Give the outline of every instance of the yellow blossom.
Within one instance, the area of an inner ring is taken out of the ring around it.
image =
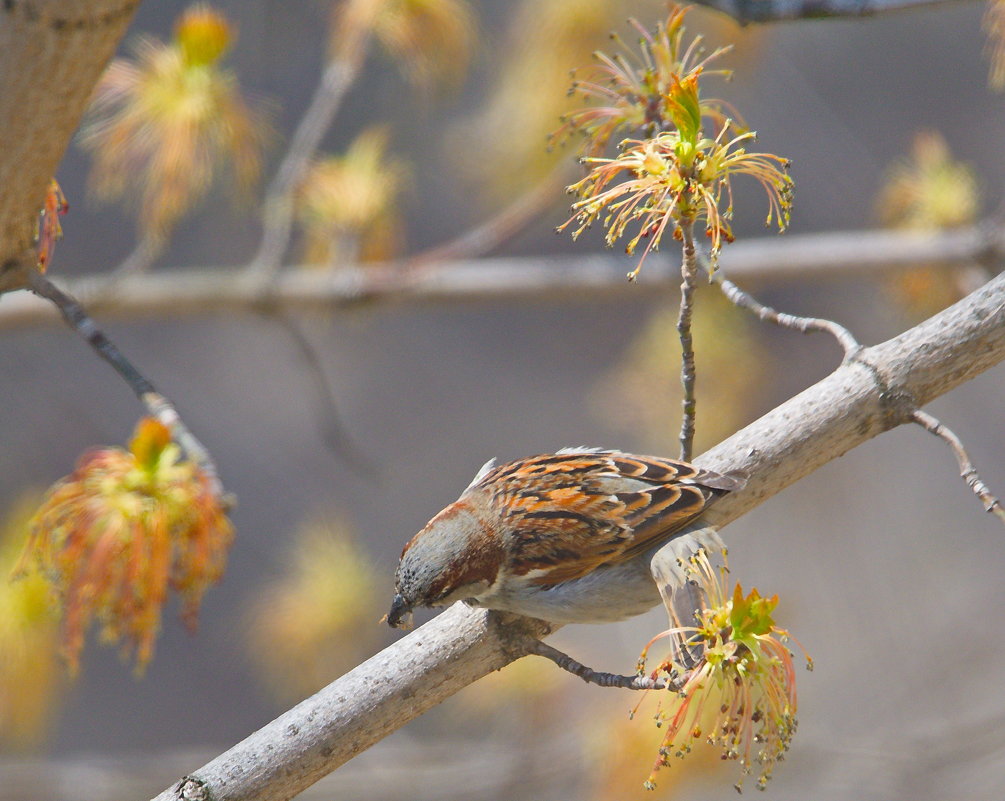
[[[58,652],[59,640],[58,616],[52,602],[48,584],[42,576],[37,574],[26,576],[19,580],[7,580],[24,546],[32,503],[23,501],[15,507],[0,531],[0,667],[0,747],[28,749],[38,745],[44,737],[61,689]]]
[[[386,154],[390,138],[388,129],[381,127],[366,130],[353,142],[344,155],[328,157],[314,162],[297,192],[297,214],[304,232],[305,262],[328,265],[338,261],[347,262],[358,258],[386,258],[393,255],[394,245],[401,240],[396,233],[401,227],[395,212],[395,202],[408,178],[408,171],[402,161]]]
[[[108,199],[123,198],[138,215],[140,228],[147,236],[160,240],[206,191],[224,163],[230,167],[240,191],[248,191],[258,178],[265,127],[261,117],[250,109],[240,95],[235,75],[218,63],[234,35],[224,16],[199,3],[182,16],[173,41],[166,44],[148,37],[138,41],[135,58],[113,60],[98,85],[81,142],[94,156],[91,184],[99,196]]]
[[[876,203],[877,214],[887,227],[917,231],[922,233],[974,224],[979,213],[979,194],[976,176],[972,166],[954,159],[944,138],[936,131],[921,131],[915,135],[909,157],[900,159],[890,168]],[[913,317],[923,319],[960,299],[962,294],[958,271],[942,265],[920,264],[911,269],[897,274],[887,281],[887,287],[894,300]]]
[[[629,24],[638,36],[638,56],[627,48],[619,36],[612,34],[612,39],[621,46],[621,51],[611,55],[598,51],[594,53],[595,66],[586,71],[586,77],[575,79],[569,94],[581,97],[589,105],[563,115],[561,128],[551,136],[556,142],[572,132],[585,137],[584,151],[592,156],[601,152],[617,131],[624,131],[630,135],[652,137],[672,125],[672,89],[681,76],[701,73],[728,78],[732,75],[728,70],[709,70],[708,65],[731,48],[725,47],[706,53],[699,35],[685,43],[684,19],[690,7],[671,6],[668,18],[652,33],[634,19],[629,19]],[[702,100],[701,114],[712,119],[718,129],[729,119],[723,100]],[[734,112],[732,123],[737,132],[743,132]]]
[[[376,624],[380,613],[375,569],[346,524],[335,519],[310,522],[301,529],[295,539],[284,574],[257,593],[248,617],[249,651],[267,684],[283,699],[299,697],[317,690],[367,656],[381,630]]]
[[[648,650],[656,640],[669,637],[679,643],[674,654],[651,673],[653,678],[665,678],[671,684],[656,718],[658,727],[666,727],[658,759],[646,786],[653,785],[656,771],[671,764],[670,759],[686,757],[696,742],[704,741],[721,749],[723,759],[739,760],[741,769],[740,790],[744,777],[756,771],[758,786],[763,788],[771,776],[775,764],[782,759],[796,731],[797,700],[792,655],[785,644],[791,636],[774,624],[773,614],[779,599],[762,597],[755,588],[746,596],[738,583],[730,596],[723,588],[727,567],[714,568],[704,550],[699,550],[682,566],[688,579],[698,590],[702,601],[691,622],[677,620],[671,610],[671,628],[652,639],[640,657],[639,670],[643,674]],[[697,659],[693,665],[686,664],[689,653]],[[812,663],[807,656],[807,668],[812,670]]]
[[[642,39],[643,69],[637,71],[624,60],[606,58],[606,65],[620,77],[612,78],[610,92],[616,104],[599,117],[593,112],[571,116],[567,125],[582,129],[592,143],[587,152],[596,151],[617,128],[633,123],[642,128],[643,138],[627,138],[620,143],[618,155],[612,159],[588,155],[581,160],[589,172],[567,190],[581,198],[572,205],[573,216],[557,230],[561,231],[574,223],[574,239],[599,219],[607,230],[606,241],[609,247],[635,224],[639,229],[626,245],[626,253],[633,254],[641,240],[647,240],[641,258],[629,278],[635,279],[647,255],[668,231],[677,239],[697,221],[704,220],[713,269],[723,243],[733,240],[730,222],[733,215],[732,180],[736,175],[749,175],[761,184],[768,198],[767,224],[776,223],[781,231],[788,225],[791,206],[792,184],[786,159],[770,154],[752,153],[748,149],[756,134],[723,115],[724,102],[703,100],[700,85],[706,65],[719,51],[701,59],[700,36],[684,47],[682,20],[685,11],[672,7],[668,21],[654,36]],[[705,135],[706,120],[710,120],[714,135]]]
[[[332,24],[331,45],[333,58],[358,65],[365,51],[365,42],[371,34],[376,38],[410,81],[421,88],[429,89],[438,83],[457,81],[465,72],[470,56],[474,35],[474,21],[469,4],[464,0],[345,0],[336,6]]]
[[[779,156],[747,152],[745,144],[755,136],[751,131],[725,141],[722,134],[729,130],[727,125],[715,140],[698,138],[693,143],[683,139],[678,132],[666,132],[647,140],[624,140],[620,154],[615,158],[586,157],[582,160],[591,169],[586,177],[568,188],[581,198],[572,205],[573,216],[557,229],[562,230],[575,223],[572,234],[575,239],[599,218],[607,231],[605,238],[609,246],[623,236],[631,225],[638,224],[638,230],[625,247],[627,254],[634,254],[640,241],[647,241],[636,269],[628,277],[636,276],[647,254],[658,246],[665,232],[680,239],[680,224],[704,220],[714,267],[723,243],[732,241],[732,178],[739,173],[755,177],[765,190],[770,204],[766,224],[776,223],[782,231],[789,222],[792,181],[787,172],[788,162]]]

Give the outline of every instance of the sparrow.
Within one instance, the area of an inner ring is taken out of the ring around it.
[[[395,593],[386,619],[391,627],[409,628],[414,607],[436,607],[462,601],[472,606],[517,613],[560,624],[612,622],[641,614],[660,603],[666,580],[666,564],[654,579],[649,562],[671,539],[684,558],[712,540],[721,545],[714,530],[698,518],[718,498],[745,485],[744,473],[718,474],[678,460],[579,446],[504,464],[486,463],[458,499],[435,516],[405,545],[395,576]],[[683,573],[673,575],[670,581],[684,582]]]

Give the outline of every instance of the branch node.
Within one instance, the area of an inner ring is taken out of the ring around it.
[[[176,788],[176,795],[179,801],[211,801],[211,795],[205,782],[193,776],[186,776],[179,781]]]

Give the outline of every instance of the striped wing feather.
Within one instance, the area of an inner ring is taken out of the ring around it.
[[[571,449],[498,466],[486,472],[468,491],[489,491],[496,513],[508,523],[506,570],[517,575],[525,575],[543,587],[585,576],[600,566],[627,560],[662,543],[704,511],[719,496],[742,485],[743,479],[735,475],[719,475],[676,460],[610,451]]]

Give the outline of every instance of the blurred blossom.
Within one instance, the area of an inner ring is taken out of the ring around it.
[[[218,61],[229,48],[233,37],[232,27],[224,16],[207,5],[200,3],[190,7],[177,22],[175,29],[176,43],[187,66],[209,66]]]
[[[149,417],[139,422],[128,450],[117,448],[96,449],[82,456],[74,472],[51,488],[30,524],[30,534],[17,571],[22,575],[36,567],[49,581],[63,609],[63,653],[73,674],[77,671],[85,637],[92,623],[97,623],[101,642],[118,644],[124,657],[134,657],[137,673],[150,661],[169,586],[181,596],[183,621],[193,630],[204,591],[222,577],[233,529],[207,478],[196,464],[184,460],[167,427]]]
[[[971,166],[954,159],[944,138],[936,131],[922,131],[915,135],[910,156],[899,160],[890,168],[876,203],[878,216],[886,227],[927,232],[975,224],[979,210],[979,193],[975,173]],[[899,273],[888,282],[888,287],[895,301],[914,318],[924,318],[959,300],[962,294],[959,271],[945,266],[920,265],[915,268]]]
[[[469,3],[464,0],[345,0],[335,6],[331,36],[332,58],[358,67],[364,55],[367,41],[371,35],[376,38],[412,84],[424,89],[430,89],[440,84],[457,83],[465,75],[475,37],[475,24]]]
[[[547,152],[545,144],[568,105],[569,70],[585,61],[630,4],[621,0],[523,0],[512,15],[513,21],[502,49],[502,64],[495,75],[483,109],[476,118],[461,125],[451,138],[450,150],[466,160],[465,167],[480,191],[488,190],[497,197],[507,198],[536,184],[552,172],[564,154]],[[659,8],[661,4],[650,1],[649,7]]]
[[[890,227],[925,230],[965,226],[973,223],[977,215],[979,194],[975,175],[971,166],[953,159],[943,135],[933,131],[921,131],[915,135],[910,156],[899,160],[891,167],[877,203],[879,215],[883,223]]]
[[[370,655],[383,629],[378,624],[382,608],[376,589],[376,573],[364,550],[359,546],[347,525],[337,520],[312,521],[300,530],[288,559],[285,574],[257,593],[248,618],[249,652],[262,677],[280,699],[299,698],[316,691]]]
[[[763,789],[772,774],[775,764],[783,759],[796,730],[797,699],[792,655],[785,644],[791,636],[774,624],[773,614],[779,598],[764,598],[753,588],[746,597],[737,583],[730,597],[723,587],[729,569],[712,565],[704,548],[680,564],[690,586],[697,590],[699,607],[694,611],[694,621],[680,621],[676,610],[668,603],[671,628],[652,639],[640,657],[639,670],[644,673],[648,649],[659,639],[666,638],[684,643],[651,674],[677,683],[666,691],[656,716],[657,726],[665,729],[657,762],[645,786],[653,786],[657,770],[671,765],[671,757],[684,758],[701,740],[720,749],[723,759],[740,761],[741,777],[736,787],[741,790],[745,776],[757,772],[757,786]],[[686,666],[681,661],[685,655],[695,655],[696,663]],[[812,663],[807,656],[807,668],[812,669]]]
[[[8,580],[26,540],[27,523],[38,501],[28,500],[17,505],[0,530],[0,664],[0,748],[29,749],[40,744],[45,735],[61,690],[59,664],[59,638],[58,615],[51,601],[49,585],[41,575],[35,574]]]
[[[640,767],[648,757],[659,749],[663,736],[662,728],[641,724],[633,716],[625,713],[626,700],[619,696],[616,704],[606,703],[602,713],[594,712],[583,721],[588,765],[593,766],[590,797],[598,801],[655,801],[677,797],[688,798],[683,783],[688,779],[709,774],[721,769],[722,761],[712,749],[701,749],[685,762],[662,774],[656,787],[646,787],[640,781]],[[652,698],[645,698],[642,703],[647,703]]]
[[[1005,88],[1005,0],[989,0],[983,21],[983,27],[987,35],[985,50],[990,66],[988,83],[991,88],[1000,92]]]
[[[589,405],[592,413],[614,431],[636,439],[639,447],[656,453],[674,450],[678,445],[679,432],[671,423],[680,413],[682,394],[680,380],[680,353],[677,347],[677,308],[665,307],[653,313],[619,359],[599,380],[590,394]],[[701,375],[697,383],[698,447],[700,451],[720,441],[737,430],[750,419],[767,386],[770,360],[753,336],[749,316],[728,302],[717,289],[699,287],[693,322],[693,335]]]
[[[526,657],[511,663],[501,670],[490,673],[464,689],[456,697],[456,703],[464,717],[490,715],[494,718],[499,715],[515,715],[526,718],[538,718],[562,701],[570,681],[578,681],[547,660],[535,657]]]
[[[327,157],[312,164],[299,189],[297,196],[297,214],[304,233],[304,261],[309,264],[329,265],[351,263],[357,259],[374,260],[388,258],[394,254],[401,242],[401,225],[396,214],[396,201],[409,176],[407,168],[402,161],[388,155],[389,131],[385,126],[366,130],[356,138],[344,155]]]
[[[174,40],[167,44],[145,37],[135,45],[135,58],[113,60],[97,86],[81,142],[94,155],[91,184],[99,196],[108,199],[122,198],[130,209],[135,209],[143,235],[159,241],[166,237],[179,219],[202,197],[223,165],[229,166],[240,192],[248,192],[258,180],[262,147],[267,129],[260,115],[249,108],[241,96],[235,75],[218,63],[234,39],[233,29],[223,16],[203,3],[194,5],[185,12],[176,24]]]

